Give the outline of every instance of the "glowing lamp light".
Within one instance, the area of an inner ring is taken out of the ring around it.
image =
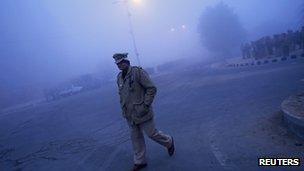
[[[182,29],[186,29],[186,25],[182,25],[182,27],[181,25]]]
[[[132,0],[132,2],[136,4],[139,4],[143,1],[141,0]]]
[[[175,28],[171,28],[170,31],[173,32],[175,31]]]

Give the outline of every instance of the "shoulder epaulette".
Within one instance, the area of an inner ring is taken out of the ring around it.
[[[134,72],[137,74],[132,74],[132,78],[130,79],[135,80],[136,80],[140,79],[141,75],[140,72],[143,71],[142,67],[138,66],[132,66],[132,72],[136,71]],[[134,77],[135,75],[135,79]]]
[[[139,66],[132,66],[132,68],[141,69],[143,68]]]

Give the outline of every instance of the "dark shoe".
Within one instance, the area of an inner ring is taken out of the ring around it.
[[[172,144],[170,148],[168,148],[168,152],[169,156],[172,156],[173,155],[175,150],[173,137],[171,135],[172,143]]]
[[[146,165],[148,164],[134,164],[134,166],[132,170],[133,171],[138,171],[148,166]]]

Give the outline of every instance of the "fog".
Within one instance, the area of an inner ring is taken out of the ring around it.
[[[126,10],[124,5],[113,0],[92,0],[88,1],[72,0],[59,1],[55,0],[36,1],[32,0],[1,0],[0,5],[0,14],[1,22],[0,33],[1,37],[0,42],[0,74],[1,87],[13,88],[17,86],[37,84],[49,84],[79,75],[89,73],[103,73],[116,75],[117,71],[112,58],[113,53],[120,52],[129,52],[132,64],[137,65],[130,34]],[[130,3],[131,16],[137,45],[141,61],[143,67],[154,67],[163,63],[183,58],[191,60],[197,58],[204,60],[208,59],[208,52],[201,44],[198,33],[198,25],[200,16],[206,7],[216,5],[220,0],[195,0],[179,1],[169,0],[165,1],[157,0],[150,1],[146,0],[138,0]],[[246,31],[246,37],[248,41],[257,39],[262,36],[286,31],[290,29],[298,29],[301,25],[302,0],[246,0],[224,0],[223,2],[231,7],[238,16],[242,25]],[[6,89],[0,89],[2,92]]]

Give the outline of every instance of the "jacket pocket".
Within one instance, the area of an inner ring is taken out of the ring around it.
[[[147,115],[149,111],[149,107],[148,107],[143,103],[145,102],[140,102],[142,103],[135,103],[134,106],[135,113],[137,117],[142,117],[146,115],[146,113]]]

